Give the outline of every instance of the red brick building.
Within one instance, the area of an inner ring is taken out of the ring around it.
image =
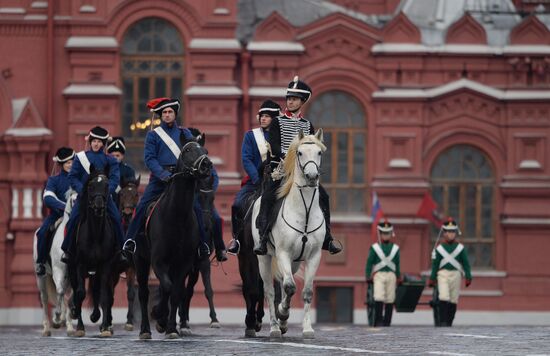
[[[144,103],[157,95],[182,98],[182,124],[207,131],[209,151],[222,180],[216,206],[229,222],[230,207],[241,177],[240,148],[243,133],[256,124],[255,113],[261,102],[270,97],[284,104],[284,87],[297,74],[314,89],[305,115],[324,130],[329,149],[325,158],[323,183],[330,191],[334,233],[347,247],[341,255],[324,256],[317,278],[315,303],[318,320],[364,322],[364,265],[371,238],[371,194],[376,191],[386,216],[394,223],[402,251],[402,270],[415,275],[428,270],[434,234],[427,221],[415,216],[424,194],[429,191],[445,213],[458,218],[474,269],[474,284],[462,294],[461,309],[492,311],[549,311],[550,273],[545,266],[550,250],[550,15],[544,7],[545,1],[339,0],[328,1],[132,0],[3,0],[0,5],[0,161],[0,279],[0,323],[21,322],[21,316],[38,308],[32,262],[32,237],[42,218],[42,191],[55,149],[63,144],[82,150],[84,134],[97,123],[128,138],[128,159],[142,171],[141,149],[150,118]],[[244,319],[237,264],[234,258],[213,273],[218,308]],[[230,225],[226,223],[225,240],[230,239]],[[124,306],[122,289],[116,303]],[[206,305],[198,297],[195,306]]]

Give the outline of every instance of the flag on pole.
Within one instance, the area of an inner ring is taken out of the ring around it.
[[[373,242],[377,242],[377,226],[379,222],[384,216],[380,203],[378,199],[377,193],[373,191],[372,198],[372,208],[371,213],[372,221],[371,238]]]
[[[431,222],[439,229],[443,224],[442,215],[439,210],[437,204],[433,199],[430,193],[426,192],[419,208],[416,215],[427,220]]]

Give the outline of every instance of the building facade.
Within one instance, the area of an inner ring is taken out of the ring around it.
[[[457,218],[474,268],[474,284],[462,293],[461,308],[473,310],[533,311],[550,309],[550,272],[543,267],[550,252],[550,16],[540,1],[454,1],[386,0],[282,1],[224,0],[52,0],[48,1],[4,0],[0,8],[0,164],[0,257],[0,306],[4,320],[12,321],[19,311],[39,307],[32,261],[32,237],[42,218],[42,191],[56,147],[66,144],[80,151],[89,128],[99,124],[128,139],[128,161],[145,173],[142,157],[144,137],[152,122],[145,105],[150,98],[166,96],[182,98],[181,123],[207,132],[209,152],[222,181],[215,203],[225,220],[225,241],[230,240],[230,207],[241,180],[240,148],[244,132],[257,124],[255,113],[264,99],[271,98],[284,105],[285,87],[296,74],[313,88],[313,95],[304,113],[317,127],[323,127],[329,149],[323,160],[323,183],[330,193],[334,235],[344,243],[344,253],[323,257],[316,281],[315,303],[318,321],[364,321],[365,278],[364,271],[368,248],[372,241],[371,196],[376,192],[386,216],[396,225],[397,241],[401,246],[402,271],[411,274],[426,274],[436,233],[427,221],[415,215],[427,191],[445,214]],[[236,259],[213,275],[219,308],[243,308]],[[117,304],[123,306],[123,293],[119,290]]]

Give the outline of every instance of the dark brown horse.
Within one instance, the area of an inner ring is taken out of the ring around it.
[[[151,315],[157,322],[157,331],[166,333],[166,338],[175,338],[179,337],[176,327],[176,318],[177,310],[182,298],[185,280],[191,271],[194,264],[199,243],[199,228],[193,208],[197,181],[211,174],[212,163],[207,156],[207,151],[199,144],[197,139],[189,139],[182,135],[180,139],[181,153],[176,164],[175,171],[169,180],[166,189],[159,199],[149,218],[146,228],[146,237],[142,243],[138,243],[135,257],[142,319],[139,339],[150,339],[151,335],[148,311],[149,288],[148,283],[150,266],[154,272],[160,283],[160,300],[153,308]]]
[[[118,195],[118,206],[121,213],[123,232],[126,233],[127,229],[134,214],[134,212],[139,200],[138,190],[140,182],[140,175],[136,178],[132,179],[121,179],[121,189]],[[136,292],[136,287],[135,269],[133,261],[130,261],[126,270],[127,301],[128,303],[127,320],[124,328],[128,331],[132,331],[134,327],[134,307]]]

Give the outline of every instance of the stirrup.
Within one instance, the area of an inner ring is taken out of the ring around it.
[[[232,255],[237,255],[240,251],[240,246],[241,248],[240,241],[238,240],[233,238],[230,243],[230,247],[228,247],[227,252],[228,253]]]
[[[336,240],[332,239],[334,240],[330,240],[328,243],[327,249],[331,255],[337,254],[341,252],[343,250],[343,246],[340,241]],[[335,241],[337,241],[339,245],[340,246],[336,246],[334,242]]]
[[[46,273],[46,268],[44,264],[42,263],[37,263],[36,265],[35,272],[37,276],[44,276]]]
[[[211,252],[209,247],[206,243],[202,242],[201,242],[198,248],[198,254],[199,258],[207,257],[209,256]]]
[[[125,251],[129,252],[133,254],[134,254],[136,249],[136,243],[133,239],[129,239],[125,241],[122,250]]]

